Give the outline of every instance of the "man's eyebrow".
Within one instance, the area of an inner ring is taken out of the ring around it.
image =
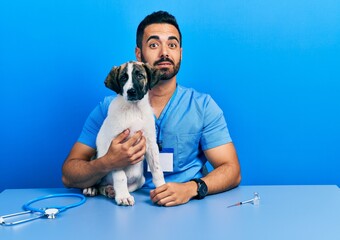
[[[152,39],[160,40],[160,37],[156,35],[151,35],[147,40],[147,42],[151,40]],[[170,36],[169,35],[168,40],[177,40],[175,41],[179,42],[178,38],[175,36]]]
[[[176,40],[179,44],[179,41],[177,37],[175,36],[171,36],[167,39],[170,40]]]
[[[151,35],[147,40],[147,42],[151,40],[152,39],[160,40],[158,39],[160,39],[159,36],[155,35]]]

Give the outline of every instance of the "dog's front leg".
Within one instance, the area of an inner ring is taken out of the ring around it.
[[[129,193],[128,188],[127,181],[127,177],[124,171],[125,170],[118,170],[112,172],[113,185],[115,193],[115,200],[118,205],[121,205],[130,206],[134,205],[134,197]]]
[[[165,182],[163,172],[160,163],[159,158],[159,154],[158,147],[155,141],[149,141],[147,144],[148,147],[146,153],[146,159],[151,171],[152,175],[152,180],[156,187],[158,187],[164,184],[165,184]]]

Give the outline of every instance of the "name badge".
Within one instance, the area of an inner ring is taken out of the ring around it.
[[[173,168],[174,154],[174,149],[172,148],[163,148],[161,152],[160,150],[159,158],[160,164],[163,171],[164,172],[173,172]],[[148,170],[150,173],[150,169],[148,165]]]

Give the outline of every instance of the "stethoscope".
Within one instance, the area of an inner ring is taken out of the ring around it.
[[[53,194],[40,197],[31,200],[26,203],[22,207],[24,211],[6,215],[0,216],[0,225],[7,226],[11,226],[27,222],[41,218],[48,217],[46,218],[52,219],[56,218],[56,215],[67,210],[71,208],[76,207],[85,203],[86,199],[84,195],[71,193],[64,194]],[[32,206],[32,204],[46,199],[57,198],[60,197],[75,197],[80,199],[80,201],[68,205],[60,206],[50,206],[42,208],[36,208]],[[35,216],[21,220],[10,222],[6,222],[5,219],[13,218],[19,216],[27,214],[33,214],[37,216]]]

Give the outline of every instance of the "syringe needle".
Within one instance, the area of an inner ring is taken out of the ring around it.
[[[254,198],[252,199],[240,202],[238,202],[229,206],[228,205],[228,209],[230,207],[239,206],[243,204],[250,203],[254,204],[255,205],[259,205],[259,202],[260,198],[257,192],[254,193]]]
[[[241,205],[242,203],[243,202],[238,202],[238,203],[230,205],[229,207],[228,205],[228,208]]]
[[[238,202],[227,207],[229,208],[230,207],[239,206],[243,204],[252,203],[254,203],[254,199],[249,199],[251,200],[241,201],[243,202]]]

